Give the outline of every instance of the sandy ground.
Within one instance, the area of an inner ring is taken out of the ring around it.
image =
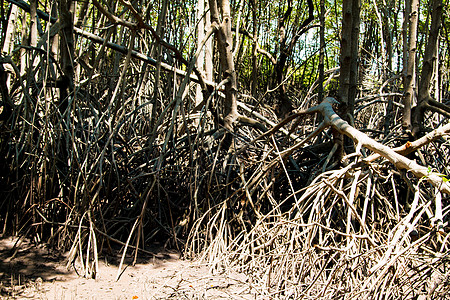
[[[102,257],[99,261],[99,272],[95,279],[88,279],[77,275],[73,267],[66,269],[65,255],[57,255],[42,245],[37,246],[26,240],[17,243],[18,237],[0,239],[0,277],[1,299],[123,299],[257,299],[257,291],[251,287],[245,275],[236,273],[211,274],[206,266],[190,261],[180,259],[178,253],[165,251],[158,253],[158,256],[141,259],[135,266],[126,266],[118,281],[115,280],[118,272],[118,257]]]

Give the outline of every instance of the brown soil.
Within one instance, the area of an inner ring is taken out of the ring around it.
[[[208,268],[195,262],[179,259],[179,253],[167,251],[160,251],[157,256],[142,259],[134,266],[127,266],[118,281],[114,281],[118,271],[118,263],[121,257],[102,257],[99,262],[99,272],[96,279],[87,279],[76,274],[74,267],[66,268],[66,257],[53,252],[43,245],[36,245],[25,239],[21,240],[16,237],[0,239],[0,299],[257,299],[256,290],[252,288],[243,274],[235,273],[225,273],[212,275]]]

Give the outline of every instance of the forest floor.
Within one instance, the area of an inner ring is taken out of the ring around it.
[[[156,257],[140,258],[135,266],[124,264],[125,269],[117,282],[116,279],[121,255],[99,258],[99,272],[96,279],[87,279],[77,274],[73,267],[66,268],[66,255],[55,253],[43,245],[37,245],[25,239],[18,241],[17,237],[0,238],[0,299],[152,299],[257,299],[257,291],[252,287],[245,275],[236,272],[232,273],[212,274],[207,267],[196,262],[181,259],[179,253],[172,251],[159,251]],[[133,258],[127,257],[130,262]]]

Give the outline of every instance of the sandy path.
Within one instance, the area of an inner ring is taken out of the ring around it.
[[[67,270],[64,263],[65,256],[58,256],[42,246],[34,246],[28,241],[22,242],[19,248],[14,246],[18,238],[5,238],[0,240],[0,275],[1,299],[137,299],[256,299],[256,290],[251,288],[243,274],[235,273],[211,274],[206,266],[200,265],[194,262],[179,259],[179,254],[166,252],[161,254],[161,258],[150,258],[146,261],[142,261],[134,266],[128,266],[122,274],[119,280],[115,281],[118,268],[117,264],[109,262],[107,258],[102,258],[99,263],[99,273],[96,279],[87,279],[79,276],[71,269]]]

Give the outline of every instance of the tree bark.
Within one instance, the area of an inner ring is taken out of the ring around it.
[[[59,42],[59,37],[60,36],[56,35],[52,37],[50,37],[50,40],[49,45],[51,45],[51,53],[52,53],[54,57],[56,57],[58,56]],[[51,16],[55,19],[57,19],[58,11],[58,6],[57,4],[53,4],[51,8]]]
[[[25,46],[29,46],[29,44],[27,34],[27,23],[26,21],[27,15],[25,11],[22,12],[21,21],[21,27],[22,25],[21,36],[22,40],[21,45]],[[27,59],[26,49],[22,47],[20,50],[20,76],[23,76],[26,72],[28,60]]]
[[[409,36],[407,50],[408,48],[407,59],[407,64],[405,68],[406,71],[405,76],[404,85],[405,93],[404,91],[403,102],[404,106],[402,120],[402,126],[405,131],[410,134],[412,129],[411,118],[411,109],[414,97],[415,84],[416,76],[416,53],[417,35],[418,13],[419,0],[408,0],[405,5],[411,5],[411,7],[405,9],[405,12],[410,12],[410,14],[404,18],[409,18],[408,27]],[[405,39],[403,43],[406,43]]]
[[[339,89],[339,99],[341,103],[340,113],[343,119],[350,121],[353,119],[354,108],[357,91],[358,59],[358,49],[360,17],[360,0],[344,0],[343,5],[342,33],[341,44]]]
[[[340,70],[338,94],[340,104],[339,113],[342,118],[351,124],[353,124],[353,120],[355,100],[357,94],[358,66],[359,31],[360,19],[360,0],[344,0],[342,10],[343,14],[342,23],[340,65]],[[347,139],[344,139],[343,135],[334,131],[333,134],[334,140],[338,147],[337,155],[339,162],[345,154],[344,146],[351,146],[351,140]]]
[[[405,81],[407,74],[408,53],[409,49],[409,37],[410,31],[408,30],[410,22],[411,6],[411,1],[413,0],[405,0],[404,8],[403,13],[402,34],[402,50],[403,54],[402,61],[403,68],[402,72],[404,77],[403,79],[404,85],[405,87]]]
[[[238,117],[237,104],[237,78],[232,53],[232,40],[231,24],[232,22],[231,17],[229,0],[209,0],[211,15],[211,25],[218,28],[215,35],[217,40],[220,59],[222,70],[222,76],[229,79],[225,86],[225,98],[223,104],[223,113],[224,127],[227,131],[232,132],[234,128],[234,125]],[[219,8],[220,6],[221,16],[219,13]],[[220,16],[222,19],[220,22]]]
[[[201,45],[205,35],[205,16],[204,18],[205,10],[205,0],[198,0],[197,9],[197,19],[198,23],[197,30],[197,47],[198,49]],[[201,50],[201,51],[196,62],[197,69],[201,72],[204,71],[205,54],[205,50]],[[200,85],[197,85],[196,91],[195,106],[199,105],[203,100],[202,89]]]
[[[17,27],[18,7],[15,5],[11,5],[10,10],[9,16],[7,21],[10,25],[6,27],[5,37],[3,42],[2,53],[4,55],[11,55],[11,49],[12,51],[14,45],[13,41],[13,37],[15,33]],[[9,73],[5,71],[5,75],[6,85],[9,90],[10,85],[11,77]],[[9,65],[5,65],[7,71],[12,71],[12,69]]]
[[[204,68],[206,81],[207,80],[211,82],[213,81],[213,57],[214,59],[213,52],[213,39],[208,39],[204,45],[205,49],[205,63]],[[211,18],[210,13],[209,2],[205,0],[205,7],[206,11],[205,20],[205,31],[209,31],[211,27]]]
[[[30,45],[34,48],[37,44],[38,31],[37,30],[37,0],[31,0],[30,3]]]
[[[160,82],[161,64],[162,58],[162,47],[159,41],[155,41],[155,43],[153,46],[153,55],[156,54],[156,66],[153,98],[153,102],[151,120],[151,127],[153,128],[157,121],[157,116],[160,109],[159,100],[158,101],[159,96]],[[158,17],[158,24],[156,30],[157,35],[161,37],[163,36],[164,29],[166,21],[166,16],[168,8],[168,1],[166,0],[162,2],[161,12]]]
[[[6,29],[5,38],[3,44],[2,53],[6,55],[9,55],[12,47],[12,41],[14,33],[17,27],[16,24],[17,23],[18,7],[15,5],[11,5],[11,10],[9,16],[8,23],[10,24]]]
[[[318,95],[318,99],[319,103],[322,101],[323,97],[324,89],[323,85],[324,77],[324,70],[325,48],[325,5],[324,0],[320,0],[320,16],[319,14],[320,24],[319,40],[320,44],[319,61],[319,76]]]
[[[412,134],[416,137],[420,137],[422,135],[424,124],[424,114],[427,107],[432,99],[430,92],[431,88],[431,83],[434,67],[436,63],[438,54],[439,32],[441,27],[442,9],[442,0],[433,0],[431,27],[430,28],[428,41],[425,49],[424,60],[418,90],[418,103],[413,116],[413,130]]]
[[[64,114],[68,106],[68,101],[67,96],[73,89],[73,81],[74,69],[73,65],[74,51],[73,22],[72,13],[70,12],[71,0],[60,0],[58,10],[59,8],[60,32],[59,31],[60,39],[60,63],[63,74],[59,80],[60,92],[60,102],[59,107],[61,114]]]
[[[251,3],[252,14],[253,24],[253,31],[252,52],[252,78],[251,91],[251,95],[255,98],[257,97],[256,92],[257,94],[258,80],[258,69],[257,64],[258,56],[257,58],[258,43],[257,32],[258,28],[257,23],[257,8],[256,4],[257,4],[256,0],[252,0]]]
[[[392,41],[392,32],[390,24],[390,21],[391,13],[394,9],[392,6],[392,2],[390,1],[383,9],[383,30],[384,36],[385,34],[384,40],[386,44],[386,68],[385,72],[386,76],[385,80],[389,79],[391,75],[392,71],[392,60],[393,56]]]

